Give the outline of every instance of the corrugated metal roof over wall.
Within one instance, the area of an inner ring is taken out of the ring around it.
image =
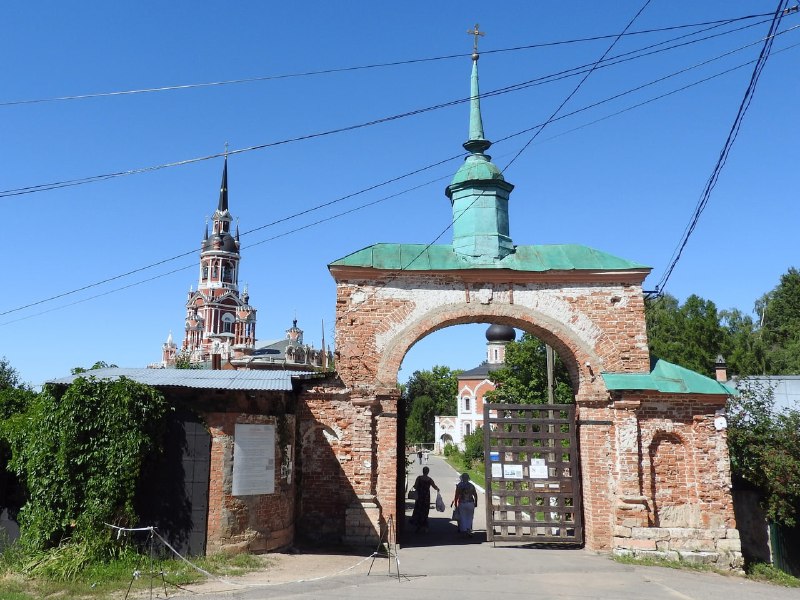
[[[155,386],[169,386],[206,389],[277,391],[292,391],[292,378],[298,379],[315,373],[283,370],[203,370],[128,368],[105,368],[93,370],[49,381],[48,383],[68,385],[79,377],[94,377],[100,379],[115,379],[123,376],[140,383]]]

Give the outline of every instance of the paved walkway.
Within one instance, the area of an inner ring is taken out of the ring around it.
[[[430,532],[408,535],[398,554],[401,575],[398,581],[395,562],[382,558],[360,562],[368,553],[359,556],[338,554],[275,555],[276,564],[263,572],[252,573],[229,583],[215,581],[192,587],[190,591],[169,589],[170,598],[198,598],[204,600],[307,599],[315,598],[340,599],[422,600],[428,598],[465,600],[518,599],[525,598],[571,600],[749,600],[756,598],[775,600],[800,600],[800,591],[752,582],[740,577],[655,567],[621,564],[586,550],[541,549],[515,545],[485,543],[485,508],[482,494],[475,521],[475,536],[471,538],[458,537],[455,524],[449,521],[449,507],[459,475],[441,459],[431,455],[429,465],[433,479],[442,490],[448,509],[445,513],[430,512]],[[409,475],[411,484],[423,465],[415,462]],[[411,513],[412,501],[407,501],[407,516]]]

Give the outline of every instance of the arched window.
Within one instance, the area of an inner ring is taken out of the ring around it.
[[[470,412],[470,398],[468,397],[466,397],[462,400],[464,400],[464,411],[466,412]]]
[[[223,333],[233,333],[233,325],[235,321],[235,317],[229,313],[227,313],[222,316],[222,329]]]
[[[204,266],[202,270],[202,278],[203,280],[207,280],[208,278],[208,266]]]
[[[471,431],[471,424],[469,423],[465,423],[464,429],[465,435],[466,436],[470,435]]]

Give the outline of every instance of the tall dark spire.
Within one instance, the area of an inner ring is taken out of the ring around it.
[[[228,195],[227,172],[227,153],[224,160],[224,164],[220,192],[218,207],[218,212],[223,212],[228,210]]]

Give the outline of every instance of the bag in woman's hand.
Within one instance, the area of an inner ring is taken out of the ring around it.
[[[451,520],[456,522],[459,521],[460,516],[458,506],[453,509]]]
[[[436,503],[435,501],[436,510],[439,512],[444,512],[445,510],[445,504],[443,499],[440,493],[438,492],[437,491]]]
[[[408,493],[408,499],[411,500],[416,500],[418,496],[418,493],[416,489],[412,488]]]

